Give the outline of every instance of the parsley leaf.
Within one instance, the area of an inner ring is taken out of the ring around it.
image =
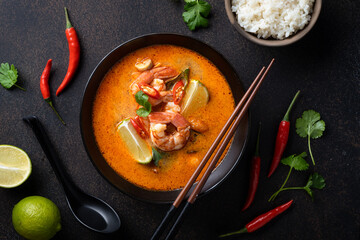
[[[314,166],[315,162],[312,153],[310,145],[310,138],[314,139],[318,138],[322,136],[325,129],[325,122],[322,120],[320,120],[320,115],[319,113],[314,111],[314,110],[303,111],[302,117],[297,119],[296,122],[296,131],[300,137],[308,137],[308,144],[309,152]]]
[[[195,30],[195,28],[200,27],[207,27],[208,25],[208,20],[207,18],[209,14],[211,9],[211,5],[207,2],[202,0],[185,0],[184,12],[182,14],[184,22],[186,23],[188,27],[191,31]]]
[[[138,116],[143,117],[147,117],[150,113],[152,109],[152,107],[148,100],[149,98],[146,94],[141,91],[138,91],[135,95],[135,99],[137,103],[144,107],[138,108],[136,112]]]
[[[304,158],[305,157],[308,155],[304,152],[295,157],[295,154],[281,160],[281,163],[295,169],[299,171],[306,170],[308,169],[309,165]]]
[[[15,86],[21,89],[22,90],[26,91],[25,89],[16,84],[18,76],[18,72],[14,65],[12,64],[11,63],[11,68],[9,64],[10,63],[1,63],[0,72],[0,83],[4,88],[8,89],[12,87],[13,86]]]
[[[163,157],[160,152],[155,149],[157,148],[152,147],[152,156],[155,166],[158,166],[159,164],[159,162]]]

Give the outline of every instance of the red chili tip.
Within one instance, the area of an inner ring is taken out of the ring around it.
[[[270,171],[267,176],[267,178],[270,178],[271,176],[275,171],[275,168],[274,170],[270,170]]]

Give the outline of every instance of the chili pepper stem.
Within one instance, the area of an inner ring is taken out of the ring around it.
[[[286,113],[283,118],[283,121],[288,121],[289,123],[289,115],[292,108],[297,98],[300,93],[300,90],[298,91],[297,92],[288,108]]]
[[[269,199],[268,202],[273,201],[277,196],[283,189],[288,180],[290,175],[293,168],[294,167],[291,167],[287,176],[284,182],[278,191],[273,194]]]
[[[26,91],[26,89],[16,84],[14,84],[14,86],[24,91]]]
[[[50,98],[46,99],[45,100],[53,110],[57,116],[60,121],[61,121],[63,125],[67,125],[66,124],[63,120],[59,114],[56,110],[55,107],[54,107],[52,102]]]
[[[66,29],[72,28],[73,27],[69,19],[68,12],[66,7],[64,7],[66,20]]]
[[[315,166],[315,163],[314,158],[312,154],[310,143],[310,135],[312,134],[308,134],[308,146],[310,155],[314,166]]]
[[[225,234],[219,236],[219,238],[225,237],[237,234],[246,233],[248,232],[245,226],[244,228],[243,228],[238,231],[233,232]]]

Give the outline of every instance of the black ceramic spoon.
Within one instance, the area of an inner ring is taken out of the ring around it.
[[[92,230],[103,233],[112,233],[118,230],[121,224],[120,219],[118,215],[113,208],[103,201],[95,197],[85,193],[73,184],[61,163],[59,158],[55,152],[53,147],[45,131],[45,130],[36,116],[30,116],[22,119],[30,125],[36,136],[52,167],[64,190],[69,207],[76,219],[85,226]]]

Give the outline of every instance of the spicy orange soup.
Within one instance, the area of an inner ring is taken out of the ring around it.
[[[172,45],[155,45],[137,50],[123,58],[111,68],[102,81],[98,89],[93,106],[92,120],[96,141],[100,150],[107,162],[117,173],[128,181],[145,189],[159,191],[174,190],[184,186],[210,147],[234,109],[234,99],[229,86],[221,72],[207,59],[192,50]],[[135,64],[138,58],[150,57],[155,63],[159,62],[164,66],[170,66],[180,71],[190,67],[190,79],[196,79],[202,82],[207,88],[210,95],[210,99],[207,105],[189,116],[203,120],[208,126],[209,130],[201,134],[192,132],[189,140],[183,149],[165,153],[164,158],[160,160],[158,168],[152,163],[145,165],[136,162],[127,150],[118,133],[116,125],[125,118],[134,117],[136,113],[137,104],[133,96],[129,91],[129,87],[132,82],[131,73],[136,71]]]

